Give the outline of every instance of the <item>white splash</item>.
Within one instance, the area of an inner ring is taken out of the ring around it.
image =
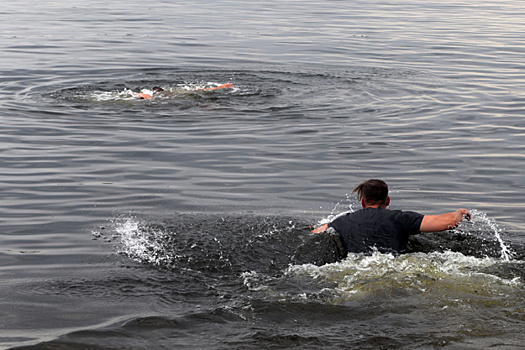
[[[353,208],[353,204],[351,203],[349,204],[347,209],[343,210],[342,212],[336,213],[336,210],[337,212],[339,206],[344,202],[342,201],[350,201],[348,193],[346,196],[347,198],[336,203],[330,214],[325,218],[320,219],[317,224],[317,226],[319,226],[330,223],[331,222],[339,217],[355,211]]]
[[[476,222],[480,222],[484,224],[490,228],[495,238],[498,242],[500,246],[501,250],[501,258],[505,261],[510,261],[512,257],[512,254],[510,250],[505,244],[501,236],[502,231],[499,226],[494,219],[489,218],[486,213],[481,212],[475,209],[470,211],[472,217],[471,221],[474,223]]]
[[[121,252],[137,261],[150,263],[156,265],[162,264],[164,259],[166,259],[164,249],[159,243],[163,240],[158,238],[165,235],[165,233],[160,231],[148,230],[148,232],[144,232],[141,227],[140,222],[134,218],[126,218],[117,223],[115,229],[119,238],[122,251]]]
[[[311,264],[297,265],[290,266],[285,272],[285,278],[308,278],[316,281],[320,281],[330,287],[333,300],[345,301],[373,297],[379,295],[385,296],[398,294],[427,296],[431,299],[441,299],[442,304],[450,302],[450,296],[461,298],[474,295],[479,296],[494,297],[510,294],[524,286],[519,277],[504,278],[491,273],[492,268],[496,269],[502,264],[501,260],[490,258],[478,258],[454,252],[434,253],[429,254],[421,253],[408,254],[397,256],[376,252],[371,255],[357,254],[349,254],[345,260],[336,263],[317,266]],[[447,295],[443,296],[444,291]]]
[[[120,101],[133,100],[137,99],[137,94],[129,89],[125,89],[121,91],[95,91],[90,93],[86,98],[93,100],[97,102],[112,101]]]

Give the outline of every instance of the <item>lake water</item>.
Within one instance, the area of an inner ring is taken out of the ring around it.
[[[525,208],[525,73],[525,3],[518,1],[293,1],[104,1],[69,1],[38,2],[20,1],[2,4],[0,31],[0,153],[0,347],[32,349],[262,349],[432,349],[517,349],[522,347],[525,322],[525,226],[522,214]],[[359,207],[351,188],[367,178],[381,178],[389,182],[393,208],[436,214],[464,207],[473,210],[473,219],[448,232],[415,236],[409,255],[352,255],[340,261],[333,238],[311,235],[309,226]],[[158,86],[176,93],[142,101],[129,93]],[[232,83],[233,89],[196,92],[196,88]]]

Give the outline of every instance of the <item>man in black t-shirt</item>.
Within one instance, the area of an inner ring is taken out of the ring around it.
[[[435,232],[447,230],[455,227],[462,221],[463,217],[470,219],[470,212],[466,209],[459,209],[453,212],[437,215],[423,215],[416,212],[386,209],[390,202],[387,185],[384,181],[372,179],[362,183],[355,188],[353,193],[357,193],[358,198],[361,202],[363,209],[338,217],[330,223],[320,226],[312,232],[321,233],[332,227],[338,233],[347,251],[353,253],[369,252],[375,249],[384,253],[402,253],[406,250],[409,236],[423,232]]]

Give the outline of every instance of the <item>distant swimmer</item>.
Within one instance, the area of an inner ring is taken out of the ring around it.
[[[470,212],[466,209],[458,209],[454,212],[437,215],[425,215],[410,211],[392,210],[386,208],[390,203],[387,184],[383,180],[370,179],[357,186],[353,191],[361,202],[363,209],[337,217],[331,222],[318,227],[311,232],[320,233],[333,229],[339,235],[347,251],[351,253],[364,253],[376,250],[383,253],[402,253],[407,249],[408,237],[423,232],[437,232],[451,229],[457,226],[464,218],[470,221]]]
[[[145,92],[135,93],[133,94],[141,99],[152,99],[155,94],[160,93],[166,92],[165,90],[160,87],[156,86],[155,88],[154,86],[151,92]],[[226,83],[221,85],[213,87],[190,90],[193,91],[209,91],[221,89],[233,89],[234,85],[231,83]]]
[[[160,87],[156,86],[157,87],[153,87],[151,94],[141,92],[139,93],[135,93],[137,97],[138,97],[142,99],[152,99],[153,97],[152,95],[155,93],[162,92],[166,91]]]

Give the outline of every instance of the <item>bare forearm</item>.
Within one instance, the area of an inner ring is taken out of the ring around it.
[[[451,212],[439,215],[424,215],[420,228],[420,232],[434,232],[447,230],[455,227],[462,221],[463,217],[470,219],[470,212],[466,209],[459,209],[454,212]]]

